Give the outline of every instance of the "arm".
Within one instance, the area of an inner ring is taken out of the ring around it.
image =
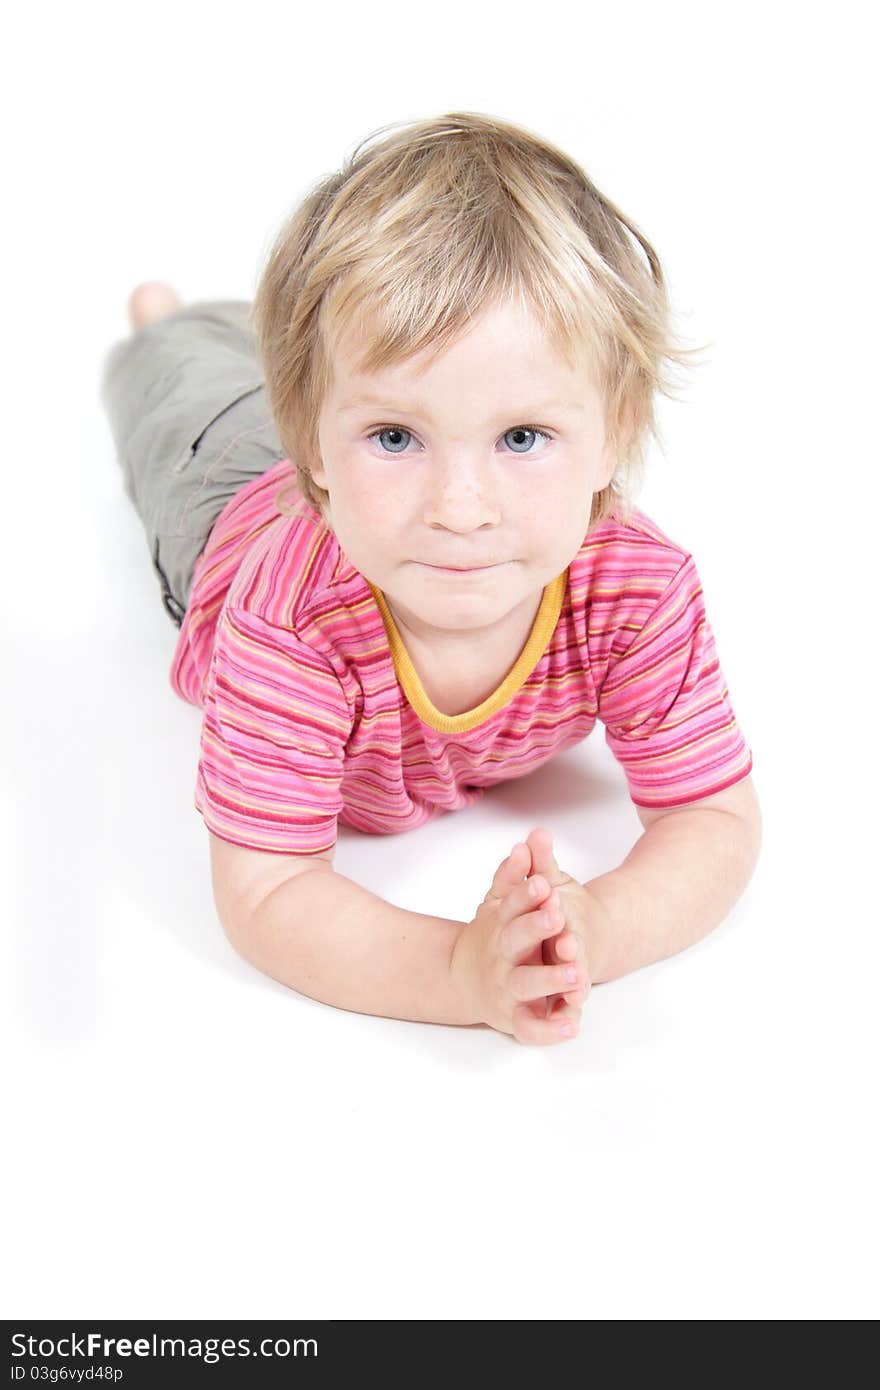
[[[656,580],[646,566],[643,585],[636,583],[608,613],[611,627],[597,653],[599,717],[606,726],[606,742],[626,774],[629,790],[646,831],[620,866],[582,886],[586,896],[583,920],[592,936],[597,979],[612,979],[685,949],[718,925],[740,897],[753,871],[760,845],[760,814],[751,775],[752,756],[734,712],[706,607],[704,589],[692,555],[688,555],[654,602],[645,602]],[[661,548],[650,557],[658,577],[674,555]],[[729,782],[723,791],[693,800],[694,789]],[[676,804],[646,809],[637,804],[665,801]],[[603,668],[598,659],[604,651],[610,653]],[[635,637],[627,641],[626,629],[635,630]]]
[[[451,953],[465,923],[403,910],[393,906],[330,867],[322,865],[279,884],[241,922],[223,924],[234,947],[257,968],[286,985],[317,1000],[353,1011],[407,1020],[467,1025],[481,1022],[453,984],[450,969]]]
[[[619,867],[584,884],[589,901],[585,913],[585,944],[592,982],[609,981],[687,948],[721,923],[741,896],[754,871],[761,844],[761,819],[755,798],[753,809],[740,814],[701,804],[643,818],[648,827]]]

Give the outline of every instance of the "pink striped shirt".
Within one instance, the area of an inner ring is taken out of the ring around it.
[[[725,789],[750,774],[753,762],[730,703],[693,558],[636,508],[629,522],[603,521],[589,534],[566,571],[546,587],[530,636],[509,673],[492,695],[471,711],[447,716],[430,704],[382,594],[350,564],[332,532],[300,495],[298,515],[285,518],[274,505],[278,489],[296,477],[287,459],[242,488],[219,515],[195,568],[191,596],[173,660],[170,682],[180,697],[204,709],[194,804],[214,835],[248,848],[301,855],[326,851],[336,842],[337,822],[371,833],[390,834],[411,830],[438,814],[471,805],[492,785],[521,776],[587,737],[599,719],[637,805],[652,808],[684,805]]]

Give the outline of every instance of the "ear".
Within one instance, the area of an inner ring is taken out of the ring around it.
[[[606,430],[605,442],[599,472],[597,478],[597,490],[603,489],[609,485],[619,464],[624,451],[629,442],[633,432],[632,410],[628,410],[622,427],[619,431],[616,440],[610,429]]]
[[[595,491],[599,492],[609,485],[618,465],[618,450],[613,441],[607,437],[595,483]]]
[[[610,447],[606,447],[603,456],[602,464],[596,490],[600,491],[608,487],[613,477],[617,467],[618,459],[616,451]]]
[[[320,453],[317,449],[313,460],[309,465],[309,472],[311,477],[315,484],[329,492],[329,488],[326,473]]]
[[[310,430],[307,438],[303,440],[302,460],[311,478],[315,485],[329,492],[328,483],[322,455],[321,442],[321,416],[315,424],[314,431]]]

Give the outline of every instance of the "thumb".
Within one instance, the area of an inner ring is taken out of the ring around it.
[[[532,865],[531,872],[539,874],[546,878],[551,886],[560,885],[568,880],[568,876],[562,872],[557,863],[553,851],[553,832],[545,827],[539,827],[532,830],[526,838],[526,844],[531,851]]]

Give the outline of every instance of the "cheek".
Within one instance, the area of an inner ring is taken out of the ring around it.
[[[370,537],[379,538],[392,534],[395,529],[395,518],[399,521],[407,514],[402,497],[398,498],[390,480],[379,476],[376,471],[364,466],[364,462],[349,458],[339,460],[339,465],[334,471],[332,498],[334,515],[339,526],[344,528],[351,535],[356,534],[368,545]]]
[[[583,468],[574,467],[547,477],[542,485],[532,488],[521,503],[523,513],[533,518],[536,525],[567,531],[573,527],[577,529],[582,512],[589,513],[592,494],[588,478]]]
[[[566,473],[535,492],[530,498],[528,506],[522,514],[527,532],[547,555],[548,560],[556,564],[561,554],[570,555],[577,551],[588,529],[592,503],[592,492],[582,473],[570,474]]]
[[[351,470],[348,475],[344,489],[347,508],[359,517],[370,520],[371,524],[381,523],[383,519],[387,522],[389,513],[393,511],[393,492],[367,469]]]

